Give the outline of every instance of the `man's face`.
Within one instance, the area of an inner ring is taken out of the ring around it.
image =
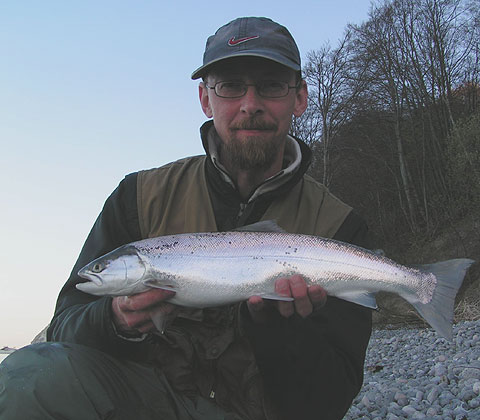
[[[216,130],[222,141],[221,157],[233,161],[242,169],[267,169],[282,150],[290,127],[292,115],[299,116],[303,113],[307,105],[307,95],[306,84],[302,81],[300,88],[290,89],[286,97],[276,98],[266,98],[259,95],[254,86],[249,86],[246,94],[238,98],[226,98],[218,97],[213,90],[206,87],[204,83],[200,84],[199,92],[202,108],[206,116],[213,119]],[[242,81],[248,84],[253,84],[263,81],[275,81],[288,82],[290,87],[296,84],[294,71],[270,60],[252,57],[239,57],[221,62],[212,69],[206,80],[208,86],[212,87],[219,81]]]

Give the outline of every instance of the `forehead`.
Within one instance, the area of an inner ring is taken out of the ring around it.
[[[281,78],[287,81],[295,77],[295,72],[291,69],[271,60],[258,57],[236,57],[234,58],[227,59],[213,65],[208,71],[207,78],[219,79],[232,78],[249,78],[253,79],[264,78]]]

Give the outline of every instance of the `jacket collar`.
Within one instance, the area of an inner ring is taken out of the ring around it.
[[[289,135],[287,139],[285,152],[284,163],[282,170],[266,180],[256,188],[248,199],[247,203],[252,202],[260,196],[280,189],[283,185],[288,184],[294,179],[301,178],[310,165],[312,153],[308,146],[300,140],[294,137]],[[218,146],[221,141],[216,131],[212,120],[203,123],[201,130],[202,143],[209,160],[213,165],[222,181],[227,184],[233,189],[236,190],[234,182],[226,169],[220,162],[218,152]]]

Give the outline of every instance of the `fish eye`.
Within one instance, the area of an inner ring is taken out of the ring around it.
[[[103,271],[105,267],[104,264],[98,262],[93,265],[92,270],[95,273],[99,273]]]

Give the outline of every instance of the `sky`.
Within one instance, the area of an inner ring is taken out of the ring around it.
[[[0,233],[0,346],[21,347],[28,344],[51,320],[58,294],[69,275],[86,237],[106,199],[126,174],[143,169],[157,167],[183,157],[202,153],[198,129],[205,120],[198,101],[198,82],[190,79],[191,72],[201,65],[206,39],[222,25],[239,16],[266,16],[286,26],[296,39],[303,61],[309,51],[318,49],[327,42],[334,46],[349,22],[359,24],[368,18],[370,0],[299,0],[292,2],[273,0],[245,0],[231,4],[225,1],[111,0],[54,1],[50,0],[5,0],[0,3]]]

